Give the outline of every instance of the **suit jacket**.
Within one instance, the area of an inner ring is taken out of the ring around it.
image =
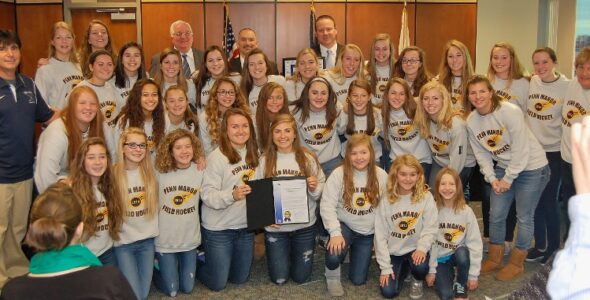
[[[161,52],[157,53],[152,57],[150,70],[149,73],[151,78],[153,78],[158,71],[159,71],[160,67],[159,61]],[[202,62],[203,62],[203,51],[200,50],[195,48],[191,48],[193,52],[193,53],[195,68],[194,72],[191,74],[196,74],[196,71],[198,71]],[[182,66],[182,61],[181,64]]]
[[[235,58],[230,58],[228,62],[229,64],[229,71],[230,73],[235,72],[237,72],[241,74],[242,70],[242,67],[241,62],[239,57]],[[279,75],[278,69],[276,63],[272,61],[270,61],[271,74],[274,75]]]
[[[340,54],[344,49],[344,45],[337,43],[337,50],[335,63],[336,63],[338,58]],[[322,57],[320,46],[320,44],[318,43],[312,49],[317,53],[315,54],[319,57]]]

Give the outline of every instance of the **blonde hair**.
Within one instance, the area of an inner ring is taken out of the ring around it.
[[[386,33],[377,33],[373,39],[371,46],[371,51],[369,55],[369,59],[366,66],[367,74],[370,78],[370,87],[373,95],[377,94],[377,66],[375,54],[375,46],[377,42],[382,41],[386,41],[390,50],[390,55],[388,64],[389,66],[389,79],[393,76],[395,61],[395,48],[393,47],[392,40],[390,35]]]
[[[72,49],[70,50],[69,61],[73,63],[78,63],[78,59],[76,46],[75,39],[75,34],[71,25],[65,22],[61,21],[54,23],[51,34],[51,42],[54,39],[58,29],[63,29],[68,31],[72,37]],[[56,53],[56,48],[50,41],[48,53],[48,57],[55,57]]]
[[[413,189],[411,197],[411,203],[420,203],[428,191],[428,186],[425,184],[424,171],[419,161],[412,154],[405,154],[399,156],[394,160],[389,172],[387,188],[388,194],[388,199],[391,204],[395,203],[400,199],[397,175],[402,166],[404,166],[415,169],[418,175],[418,179]]]
[[[352,76],[356,76],[358,80],[359,79],[365,79],[365,74],[363,66],[364,61],[364,57],[360,47],[354,44],[347,44],[337,57],[336,64],[329,72],[330,76],[339,84],[343,84],[346,80],[346,78],[343,73],[343,68],[342,64],[343,58],[347,50],[348,51],[353,51],[360,55],[359,65],[356,73]]]
[[[525,77],[525,71],[516,54],[514,47],[510,44],[506,42],[499,42],[494,44],[490,52],[489,64],[488,68],[487,75],[491,83],[495,83],[496,72],[492,64],[493,53],[496,48],[506,49],[509,53],[510,57],[510,67],[508,72],[507,89],[511,86],[513,80],[521,79],[521,78]]]
[[[457,172],[449,167],[443,167],[438,173],[436,177],[434,189],[434,198],[439,209],[444,206],[444,199],[441,195],[439,190],[442,179],[442,177],[446,174],[450,175],[455,183],[456,190],[455,194],[453,198],[453,209],[455,213],[456,213],[465,208],[466,204],[463,192],[463,188],[461,180]]]
[[[454,111],[452,107],[450,94],[443,85],[436,81],[430,81],[421,88],[418,101],[416,101],[417,105],[416,113],[414,121],[418,127],[423,138],[428,138],[430,135],[430,123],[434,121],[436,124],[437,128],[447,130],[452,127],[453,117],[459,115],[459,113]],[[422,100],[426,92],[431,91],[432,90],[438,91],[441,96],[443,104],[436,120],[432,120],[430,116],[426,112]]]
[[[155,217],[158,210],[158,197],[157,184],[154,172],[147,148],[146,149],[146,154],[143,160],[139,164],[139,174],[143,182],[145,190],[145,204],[146,214],[150,217]],[[128,190],[127,171],[125,165],[124,145],[130,135],[135,135],[142,136],[147,145],[147,137],[145,133],[142,129],[135,127],[130,127],[125,129],[121,135],[117,147],[117,153],[118,162],[114,167],[114,171],[115,177],[119,183],[119,193],[122,201],[125,202],[128,196]],[[125,212],[127,209],[127,205],[124,205]]]
[[[453,47],[457,48],[463,56],[463,66],[461,72],[461,84],[459,87],[460,93],[463,93],[465,85],[467,81],[474,73],[473,65],[468,48],[462,42],[453,39],[448,41],[445,45],[445,49],[442,56],[441,63],[439,69],[439,82],[452,94],[453,90],[452,83],[454,76],[449,66],[447,57],[450,50]],[[465,94],[460,96],[464,98]]]
[[[363,145],[368,148],[370,153],[369,164],[367,168],[367,178],[364,195],[369,203],[374,207],[378,206],[381,197],[379,183],[377,176],[377,167],[374,150],[369,136],[362,134],[353,134],[348,141],[346,147],[345,158],[342,165],[343,171],[343,181],[342,183],[344,187],[343,196],[344,205],[350,207],[352,206],[352,198],[355,188],[353,179],[354,169],[350,157],[353,148]]]

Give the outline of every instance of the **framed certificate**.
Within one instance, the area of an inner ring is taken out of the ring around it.
[[[278,177],[249,181],[246,183],[252,188],[252,192],[246,196],[247,215],[248,223],[248,229],[258,229],[273,224],[285,225],[286,224],[293,224],[308,223],[310,219],[307,191],[307,182],[305,177],[297,176],[293,177]]]

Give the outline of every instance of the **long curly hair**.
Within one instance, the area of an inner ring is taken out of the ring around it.
[[[398,173],[402,166],[405,166],[416,170],[418,177],[417,181],[413,189],[411,197],[411,202],[416,203],[420,202],[428,191],[428,187],[425,182],[424,171],[419,161],[412,154],[404,154],[399,156],[394,160],[389,172],[387,188],[388,194],[388,199],[391,204],[396,203],[400,198],[398,182]]]
[[[319,161],[314,153],[302,146],[297,135],[297,127],[296,122],[293,116],[287,113],[282,113],[275,116],[274,120],[271,125],[269,134],[271,135],[275,128],[282,124],[289,124],[295,136],[292,147],[295,155],[295,159],[298,165],[301,174],[306,177],[313,176],[312,172],[319,169]],[[264,176],[265,178],[277,176],[276,164],[277,158],[277,149],[271,137],[270,137],[265,145],[265,149],[264,153],[265,161]]]
[[[112,160],[105,142],[102,138],[96,137],[91,137],[82,143],[70,167],[70,176],[74,193],[78,195],[82,207],[84,227],[84,234],[82,240],[84,241],[93,236],[96,232],[97,217],[96,212],[98,207],[96,198],[93,189],[93,185],[89,174],[85,167],[85,160],[88,152],[92,146],[98,146],[102,147],[107,159],[107,168],[100,178],[97,187],[99,191],[103,194],[106,203],[108,218],[109,234],[113,240],[118,240],[123,220],[123,216],[124,208],[119,191],[119,183],[115,178],[112,166]]]
[[[344,185],[343,197],[344,205],[349,207],[352,206],[352,198],[355,189],[354,180],[354,168],[350,159],[353,149],[360,146],[366,146],[369,150],[370,155],[369,162],[367,169],[367,180],[364,193],[367,201],[374,207],[378,206],[381,196],[379,182],[377,178],[377,167],[374,150],[369,136],[362,134],[353,134],[347,143],[342,168],[343,166],[343,187]]]
[[[261,90],[258,99],[258,105],[256,111],[255,119],[259,141],[259,147],[263,150],[270,136],[270,130],[271,122],[275,119],[276,114],[270,112],[265,108],[274,90],[280,90],[283,100],[283,104],[280,110],[277,114],[289,113],[288,104],[288,99],[286,91],[279,83],[269,82],[264,85]]]
[[[182,138],[186,138],[190,139],[193,151],[192,162],[196,163],[203,153],[198,152],[202,147],[200,140],[192,133],[187,130],[179,128],[173,131],[166,135],[166,136],[158,148],[156,159],[155,166],[158,171],[162,173],[168,173],[179,169],[173,156],[173,148],[176,142]]]
[[[222,77],[215,82],[210,91],[210,98],[205,109],[205,113],[207,124],[207,129],[212,145],[219,145],[221,121],[223,117],[220,107],[217,94],[219,87],[222,83],[230,84],[233,88],[235,93],[235,99],[232,105],[232,108],[238,108],[249,113],[251,112],[247,101],[236,83],[228,77]]]
[[[154,144],[157,148],[165,134],[165,121],[163,101],[162,100],[157,83],[150,79],[143,79],[137,81],[131,90],[127,99],[127,103],[123,107],[117,119],[118,125],[122,129],[129,127],[133,127],[144,128],[145,120],[145,116],[141,104],[141,100],[143,88],[148,85],[153,85],[158,92],[158,103],[152,114],[153,125],[152,125],[154,140]]]

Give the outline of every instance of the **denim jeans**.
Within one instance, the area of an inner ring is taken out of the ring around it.
[[[287,282],[290,276],[295,283],[302,283],[308,281],[311,276],[315,246],[315,240],[317,233],[317,227],[314,223],[314,225],[291,232],[265,232],[265,242],[268,271],[271,281],[279,285]]]
[[[565,223],[566,227],[565,230],[564,243],[567,239],[571,222],[569,218],[568,207],[569,199],[576,194],[575,185],[574,186],[572,164],[567,162],[562,159],[561,162],[561,195],[563,202],[563,207],[565,211],[564,215],[565,215]]]
[[[550,178],[550,170],[548,165],[544,165],[546,166],[533,170],[519,172],[518,176],[512,183],[511,188],[507,191],[501,194],[491,193],[490,226],[490,242],[493,244],[503,244],[505,239],[506,219],[511,205],[515,200],[516,206],[518,229],[515,246],[523,251],[528,249],[533,238],[534,228],[534,213],[542,192]],[[504,177],[505,171],[503,168],[495,167],[496,178],[500,179]]]
[[[345,245],[339,255],[330,254],[330,252],[326,250],[325,255],[325,265],[328,269],[333,270],[339,267],[349,250],[350,253],[349,278],[354,285],[361,285],[366,283],[371,259],[374,236],[373,234],[367,235],[363,235],[352,230],[348,226],[341,222],[340,225],[342,236],[345,241]]]
[[[559,189],[561,174],[561,155],[559,151],[557,152],[546,152],[551,173],[549,181],[542,194],[537,207],[535,211],[534,228],[535,248],[539,250],[546,249],[546,254],[550,256],[554,252],[559,248],[560,242],[560,224],[559,193]]]
[[[338,156],[325,162],[320,164],[326,178],[340,165],[342,161],[342,158],[339,154]]]
[[[436,271],[435,289],[442,300],[454,299],[454,294],[453,287],[455,280],[455,274],[456,276],[456,282],[460,283],[462,286],[466,287],[470,265],[469,249],[463,246],[456,249],[455,252],[447,262],[443,263],[439,262]]]
[[[191,293],[195,285],[196,263],[197,255],[196,248],[192,250],[173,253],[162,253],[156,252],[156,256],[157,266],[154,270],[154,282],[157,288],[161,290],[165,294],[173,297],[177,295],[178,291],[187,294]]]
[[[198,277],[201,282],[210,289],[214,291],[218,291],[223,290],[226,286],[228,281],[233,283],[240,284],[245,283],[248,279],[253,258],[254,238],[254,233],[244,229],[230,229],[217,231],[209,230],[202,228],[202,233],[205,256],[205,264],[197,270]]]
[[[98,258],[101,262],[103,266],[108,266],[108,265],[117,267],[117,263],[113,248],[111,246],[111,248],[101,254]]]
[[[404,280],[408,274],[408,268],[414,278],[418,280],[424,280],[429,270],[429,252],[427,254],[424,262],[418,265],[414,264],[411,256],[414,251],[413,251],[401,256],[397,256],[391,255],[390,257],[393,270],[395,277],[394,279],[390,278],[388,284],[380,288],[382,296],[386,298],[394,298],[400,295]]]
[[[138,299],[146,299],[149,293],[152,277],[155,248],[153,238],[149,238],[131,243],[114,247],[115,254],[119,268],[128,281]]]

